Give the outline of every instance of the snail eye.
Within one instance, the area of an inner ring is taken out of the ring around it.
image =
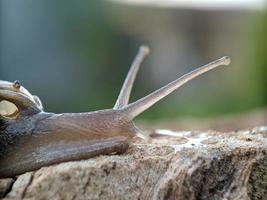
[[[0,103],[0,115],[4,116],[5,117],[12,118],[16,118],[19,112],[19,111],[16,105],[11,102],[4,100],[3,99]]]

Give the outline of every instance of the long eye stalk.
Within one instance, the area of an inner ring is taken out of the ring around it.
[[[229,65],[230,63],[230,58],[226,56],[207,64],[192,71],[186,74],[170,83],[163,87],[144,97],[130,104],[123,108],[124,112],[126,112],[130,119],[134,118],[149,108],[157,102],[159,101],[174,91],[189,81],[204,73],[223,65]]]
[[[138,53],[135,58],[131,66],[123,85],[118,98],[114,107],[114,109],[118,109],[122,108],[128,104],[131,92],[136,76],[141,64],[143,61],[145,57],[145,56],[149,54],[149,48],[146,46],[141,46],[139,49]]]

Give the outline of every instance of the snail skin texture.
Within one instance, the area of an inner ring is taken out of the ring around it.
[[[86,159],[99,155],[103,155],[116,153],[119,154],[126,151],[132,138],[137,135],[142,136],[139,130],[133,123],[133,119],[157,102],[190,80],[210,70],[223,65],[229,65],[230,61],[229,57],[224,57],[198,68],[135,102],[129,104],[129,98],[136,75],[145,56],[150,52],[147,46],[141,46],[137,55],[129,71],[114,107],[110,109],[92,112],[76,113],[68,113],[58,114],[45,112],[39,98],[33,95],[21,85],[19,81],[12,82],[0,81],[0,178],[13,177],[29,171],[37,170],[41,167],[63,162]]]

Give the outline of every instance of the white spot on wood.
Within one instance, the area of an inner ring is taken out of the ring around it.
[[[178,132],[165,129],[158,129],[154,131],[156,132],[155,133],[166,136],[170,136],[181,137],[185,137],[190,135],[192,133],[189,131],[180,131]]]

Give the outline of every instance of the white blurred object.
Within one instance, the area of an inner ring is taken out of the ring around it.
[[[18,109],[15,104],[14,104],[11,102],[3,100],[4,101],[0,101],[0,115],[5,116],[11,116],[17,112],[18,110]]]
[[[266,0],[217,0],[111,0],[109,1],[117,2],[125,4],[140,5],[148,6],[165,7],[174,7],[200,9],[235,9],[265,9],[266,7]]]

